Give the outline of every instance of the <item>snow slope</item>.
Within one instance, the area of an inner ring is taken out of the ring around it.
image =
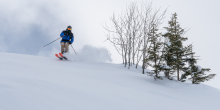
[[[103,63],[90,61],[90,62],[77,60],[69,61],[61,61],[54,57],[53,58],[47,57],[24,55],[8,53],[0,53],[0,110],[219,110],[220,98],[220,91],[212,87],[203,84],[195,85],[173,81],[169,81],[165,79],[161,81],[159,80],[156,81],[151,77],[141,74],[141,70],[133,69],[129,70],[121,65],[117,64]]]

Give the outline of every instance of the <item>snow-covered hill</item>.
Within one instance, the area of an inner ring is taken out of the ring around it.
[[[165,79],[156,81],[151,77],[141,74],[141,70],[131,69],[131,71],[119,64],[101,63],[91,61],[89,62],[77,60],[67,61],[61,61],[55,58],[15,54],[9,53],[0,53],[0,110],[219,110],[220,98],[220,91],[212,87],[203,84],[195,85],[173,81],[169,81]]]

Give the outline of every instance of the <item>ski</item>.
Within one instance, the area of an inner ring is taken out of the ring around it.
[[[57,54],[54,55],[61,60],[62,60],[64,59]]]
[[[63,59],[68,60],[65,56],[64,57],[62,53],[59,53],[59,54]]]

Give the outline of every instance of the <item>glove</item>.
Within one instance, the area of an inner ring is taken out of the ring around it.
[[[72,44],[70,40],[69,43],[70,44]]]

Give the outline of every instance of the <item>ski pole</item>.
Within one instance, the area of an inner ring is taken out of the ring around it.
[[[51,42],[44,46],[45,47],[50,44],[58,40],[59,39],[61,38],[59,38]]]
[[[77,55],[77,54],[74,49],[72,45],[71,46],[73,49],[76,55]]]

